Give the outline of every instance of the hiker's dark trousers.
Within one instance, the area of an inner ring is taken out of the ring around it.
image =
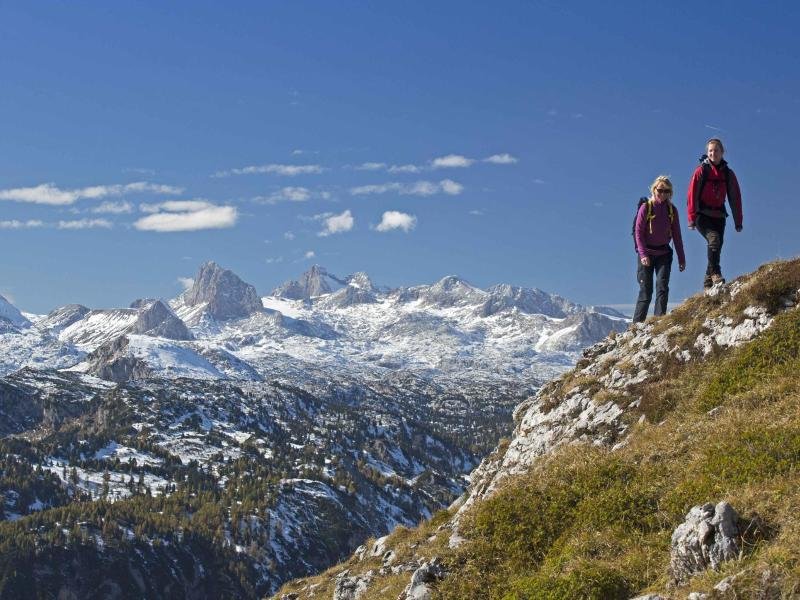
[[[668,301],[670,272],[673,259],[673,253],[671,249],[669,253],[660,256],[650,257],[651,266],[643,266],[637,254],[637,277],[640,288],[632,322],[640,322],[646,319],[653,292],[653,275],[656,275],[656,295],[654,309],[654,315],[666,315]]]
[[[706,284],[711,285],[711,275],[721,275],[720,259],[726,221],[725,217],[719,218],[714,218],[698,213],[696,221],[696,228],[705,239],[707,243],[707,250],[708,262],[705,280]]]

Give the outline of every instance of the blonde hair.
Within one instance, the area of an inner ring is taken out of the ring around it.
[[[718,145],[718,146],[723,153],[725,152],[724,147],[722,141],[718,138],[710,138],[706,143],[706,149],[707,151],[709,145],[714,144]]]
[[[669,187],[672,193],[670,195],[671,197],[674,193],[674,189],[671,181],[668,176],[664,175],[659,175],[653,182],[650,187],[651,198],[656,198],[656,190],[661,183]]]

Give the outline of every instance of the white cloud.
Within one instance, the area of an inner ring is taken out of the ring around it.
[[[469,211],[469,214],[475,216],[482,216],[485,214],[482,210],[476,209]]]
[[[140,211],[148,213],[154,213],[162,211],[171,212],[195,212],[216,206],[209,201],[197,199],[199,200],[189,200],[169,201],[153,204],[141,204],[139,207]]]
[[[146,192],[160,194],[176,195],[183,192],[183,188],[145,182],[137,182],[123,185],[92,186],[78,189],[63,190],[51,183],[42,184],[33,187],[19,188],[0,190],[0,200],[7,200],[59,206],[70,205],[81,199],[98,199],[112,196],[119,196],[129,193]]]
[[[13,220],[5,220],[0,222],[0,229],[17,229],[38,228],[46,226],[42,221],[38,220],[29,220],[25,221]]]
[[[261,196],[254,199],[255,201],[270,204],[274,204],[285,201],[300,202],[306,201],[311,198],[312,192],[308,188],[288,186],[283,188],[266,197]]]
[[[238,219],[238,210],[232,206],[218,206],[204,200],[192,200],[188,201],[170,201],[158,204],[144,204],[139,206],[143,212],[154,213],[135,221],[134,226],[137,230],[162,232],[194,231],[208,229],[228,228],[234,226]]]
[[[325,229],[318,233],[318,235],[323,237],[338,233],[342,233],[352,230],[355,222],[350,210],[346,210],[338,215],[326,216],[324,219]]]
[[[283,236],[285,239],[290,241],[295,239],[296,236],[295,235],[292,231],[286,231]]]
[[[177,282],[185,289],[183,290],[188,290],[193,287],[194,283],[194,279],[190,277],[178,277]]]
[[[304,254],[304,258],[306,259],[310,259],[315,257],[316,255],[314,251],[309,250]]]
[[[386,163],[374,162],[366,162],[355,167],[356,170],[373,171],[386,169],[387,167]]]
[[[383,184],[359,186],[350,189],[351,195],[369,195],[382,194],[390,192],[394,192],[400,195],[411,195],[427,197],[440,193],[452,195],[459,195],[463,190],[463,186],[455,181],[446,179],[439,182],[423,181],[418,181],[410,184],[395,182],[391,182]]]
[[[401,229],[406,232],[408,232],[416,226],[417,220],[416,216],[396,211],[387,211],[383,213],[381,223],[376,226],[376,231],[384,232],[396,229]]]
[[[91,210],[91,212],[99,214],[117,214],[130,213],[134,210],[132,204],[126,201],[118,202],[106,201]]]
[[[464,190],[464,186],[454,181],[447,179],[440,181],[440,185],[443,192],[449,195],[458,195]]]
[[[58,229],[77,230],[96,228],[104,228],[109,229],[113,227],[113,224],[109,221],[105,219],[79,219],[81,220],[59,221],[57,225]]]
[[[391,173],[418,173],[422,170],[421,167],[411,164],[407,164],[403,165],[393,165],[387,170]]]
[[[484,162],[495,164],[513,164],[518,162],[517,158],[507,153],[500,154],[496,154],[488,157],[484,159]]]
[[[266,264],[271,264],[282,263],[285,259],[281,256],[277,257],[269,257],[265,259]]]
[[[433,168],[463,168],[471,166],[476,161],[461,155],[450,154],[442,157],[435,158],[431,163]]]
[[[304,174],[320,174],[325,170],[319,165],[296,165],[268,164],[264,165],[250,166],[223,171],[219,171],[213,174],[212,177],[226,177],[236,175],[265,174],[275,174],[291,177]]]

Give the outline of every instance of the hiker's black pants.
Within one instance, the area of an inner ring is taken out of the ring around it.
[[[656,295],[654,309],[654,315],[666,315],[668,301],[669,287],[669,281],[673,256],[671,248],[668,253],[657,257],[650,256],[650,266],[643,266],[637,254],[637,277],[640,288],[632,322],[645,321],[653,293],[653,275],[656,275]]]
[[[714,218],[698,213],[696,221],[696,228],[705,239],[707,243],[707,249],[708,263],[706,272],[705,283],[707,286],[711,286],[711,275],[721,275],[720,259],[726,221],[725,217],[719,218]]]

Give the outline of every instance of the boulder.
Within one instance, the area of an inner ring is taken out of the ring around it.
[[[680,585],[687,582],[693,575],[710,568],[716,571],[724,561],[737,558],[740,550],[738,539],[739,533],[738,522],[739,518],[735,510],[726,502],[720,502],[716,506],[711,503],[693,507],[686,516],[685,522],[676,528],[671,537],[671,563],[670,567],[673,583]]]
[[[419,568],[415,570],[408,585],[398,598],[398,600],[431,600],[432,596],[431,584],[444,578],[445,572],[438,557],[428,562],[423,563]]]
[[[369,571],[362,575],[349,576],[349,569],[337,575],[336,579],[333,600],[358,600],[362,598],[366,598],[367,589],[373,578],[373,572]]]

